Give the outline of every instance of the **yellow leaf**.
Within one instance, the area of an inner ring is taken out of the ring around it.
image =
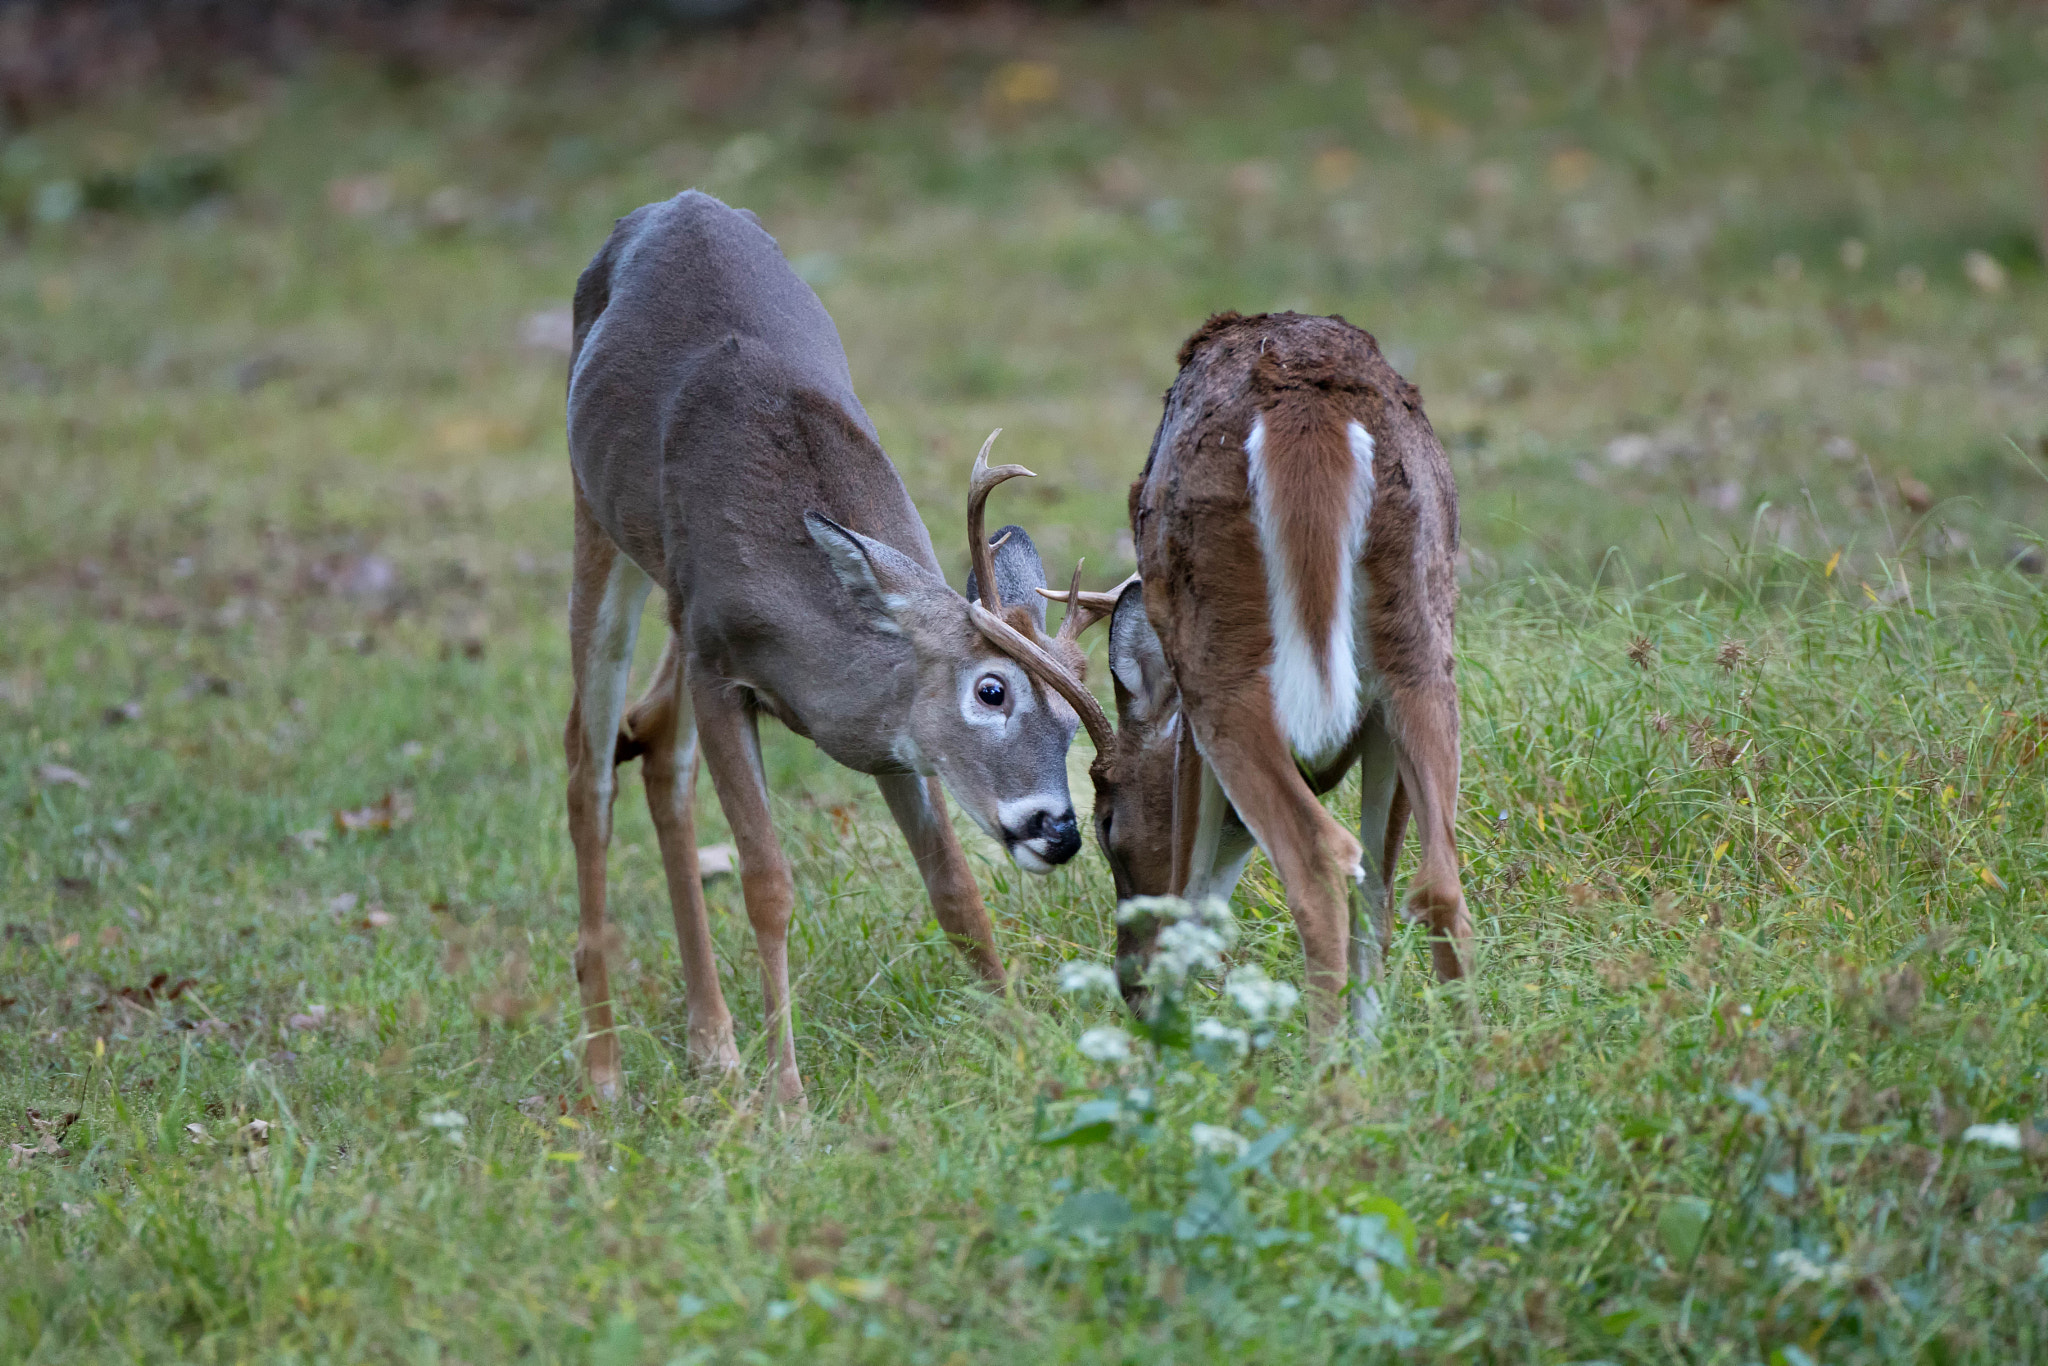
[[[546,1157],[550,1161],[574,1163],[581,1160],[582,1153],[574,1151],[558,1150],[547,1152]]]
[[[1989,867],[1979,868],[1979,879],[1994,889],[2002,891],[2006,889],[2006,885]]]
[[[887,1280],[879,1278],[839,1278],[834,1283],[834,1288],[843,1295],[862,1302],[874,1303],[887,1297],[889,1288]]]
[[[1731,841],[1723,840],[1716,845],[1712,851],[1710,862],[1718,862],[1726,853],[1730,847]]]
[[[1842,553],[1839,549],[1830,556],[1824,571],[1824,578],[1831,578],[1839,564]]]

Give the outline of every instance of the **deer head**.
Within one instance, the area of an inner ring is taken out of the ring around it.
[[[1068,604],[1059,639],[1073,641],[1097,621],[1109,621],[1108,651],[1117,711],[1115,728],[1076,674],[1062,673],[1060,663],[1048,655],[1027,654],[1013,641],[1010,646],[1044,684],[1068,698],[1088,728],[1097,753],[1090,770],[1095,797],[1093,817],[1098,844],[1109,863],[1119,904],[1136,897],[1179,893],[1175,883],[1176,799],[1181,777],[1177,764],[1183,722],[1180,697],[1160,642],[1146,614],[1142,584],[1135,576],[1108,593],[1081,593],[1077,566],[1073,585],[1064,594],[1041,590],[1046,598]],[[1116,957],[1126,996],[1137,1007],[1143,992],[1135,985],[1141,964],[1149,958],[1156,926],[1118,926]]]
[[[825,550],[855,605],[876,629],[903,637],[910,646],[916,672],[914,697],[900,755],[907,768],[938,775],[963,810],[1026,871],[1043,875],[1078,852],[1081,842],[1067,783],[1065,758],[1078,722],[1067,694],[1036,685],[1031,664],[988,637],[984,617],[1062,670],[1080,667],[1079,650],[1044,635],[1043,565],[1022,528],[1006,527],[993,547],[983,533],[985,500],[997,484],[1032,472],[1011,464],[991,469],[986,460],[998,429],[977,455],[968,503],[968,534],[973,569],[966,601],[941,579],[895,549],[812,512],[805,519],[812,538]]]

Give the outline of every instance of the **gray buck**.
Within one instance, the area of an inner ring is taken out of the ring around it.
[[[1224,313],[1211,319],[1186,342],[1147,463],[1129,498],[1140,576],[1113,594],[1047,594],[1069,603],[1069,625],[1108,617],[1119,726],[1115,731],[1081,686],[1046,657],[1032,667],[1076,706],[1095,741],[1096,832],[1114,872],[1119,900],[1146,894],[1228,897],[1255,845],[1266,850],[1282,883],[1304,948],[1314,1023],[1328,1031],[1341,1017],[1346,987],[1357,1029],[1375,1036],[1381,1011],[1376,985],[1392,935],[1391,886],[1410,811],[1418,824],[1421,862],[1406,901],[1411,916],[1427,924],[1438,977],[1464,975],[1473,931],[1460,882],[1454,823],[1459,784],[1459,710],[1452,672],[1458,501],[1448,462],[1412,387],[1385,362],[1371,336],[1338,318]],[[1362,808],[1356,837],[1318,801],[1356,765],[1362,770]],[[1120,930],[1118,963],[1128,985],[1151,950],[1142,928]]]
[[[938,922],[991,985],[1004,980],[984,905],[945,811],[941,785],[1028,871],[1045,873],[1080,849],[1064,760],[1078,721],[1070,706],[986,640],[940,572],[929,536],[856,395],[834,323],[753,216],[693,191],[623,217],[576,285],[568,414],[576,516],[570,627],[575,696],[566,727],[568,805],[581,915],[576,959],[590,1084],[600,1096],[616,1096],[621,1074],[606,961],[606,860],[617,764],[640,757],[681,948],[691,1060],[716,1071],[739,1067],[731,1017],[720,989],[697,863],[692,801],[700,747],[737,845],[745,907],[758,942],[779,1101],[803,1096],[791,1028],[787,934],[794,902],[793,878],[772,826],[756,719],[765,712],[876,783],[914,855]],[[988,491],[1018,468],[987,469],[984,445],[968,500],[976,609],[1067,675],[1082,659],[1072,641],[1044,636],[1043,571],[1027,536],[1011,527],[992,551],[981,529]],[[630,710],[624,704],[641,609],[653,584],[663,588],[670,638],[649,688]]]

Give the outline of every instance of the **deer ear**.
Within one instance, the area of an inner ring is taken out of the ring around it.
[[[891,634],[903,634],[908,623],[907,616],[920,598],[935,588],[929,573],[895,548],[851,530],[816,512],[805,512],[805,526],[812,538],[825,552],[836,575],[848,592],[858,613],[876,629]]]
[[[1110,667],[1115,679],[1120,711],[1131,721],[1146,723],[1160,715],[1173,697],[1175,686],[1160,642],[1146,614],[1141,583],[1133,579],[1120,593],[1110,619],[1108,647]]]
[[[1030,613],[1034,627],[1043,634],[1046,622],[1046,603],[1037,590],[1047,586],[1042,562],[1029,535],[1020,526],[1008,525],[991,537],[991,543],[1001,542],[993,552],[993,573],[998,599],[1004,607],[1023,607]],[[970,570],[965,595],[969,601],[978,601],[978,577]]]

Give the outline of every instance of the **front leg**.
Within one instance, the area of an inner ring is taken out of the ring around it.
[[[1210,765],[1199,760],[1198,787],[1184,898],[1192,903],[1212,899],[1229,901],[1257,844],[1231,807],[1229,800]]]
[[[738,849],[743,897],[759,952],[767,1022],[776,1058],[774,1096],[778,1103],[802,1107],[804,1094],[793,1041],[793,1010],[788,971],[788,930],[794,907],[795,890],[792,872],[774,831],[755,715],[737,692],[717,679],[699,680],[692,669],[688,684],[694,701],[702,753]]]
[[[1407,821],[1406,801],[1400,783],[1398,753],[1382,712],[1376,708],[1366,721],[1360,747],[1361,798],[1359,832],[1362,849],[1362,873],[1354,900],[1351,934],[1351,1005],[1355,1030],[1368,1044],[1377,1045],[1384,1014],[1380,988],[1392,937],[1393,920],[1391,890],[1396,863]]]
[[[990,920],[954,830],[946,815],[942,786],[938,779],[906,774],[877,775],[876,782],[915,859],[937,921],[954,944],[964,952],[989,987],[1001,991],[1007,979],[993,938]]]

